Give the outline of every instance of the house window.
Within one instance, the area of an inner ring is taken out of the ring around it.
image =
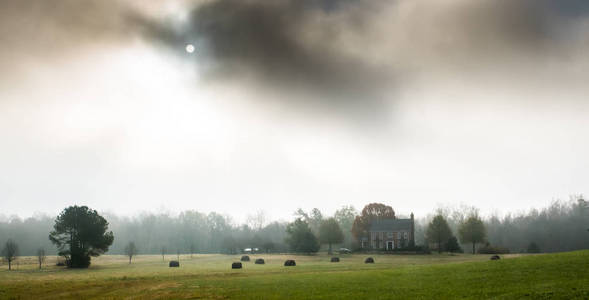
[[[383,244],[384,242],[384,234],[383,232],[379,232],[378,234],[378,238],[376,248],[380,248],[384,246],[381,246],[385,244]]]
[[[387,232],[387,237],[389,238],[393,238],[393,232]]]

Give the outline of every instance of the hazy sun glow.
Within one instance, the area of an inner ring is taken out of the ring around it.
[[[195,49],[194,45],[190,44],[189,44],[187,45],[186,45],[185,49],[187,53],[192,53],[196,50]]]

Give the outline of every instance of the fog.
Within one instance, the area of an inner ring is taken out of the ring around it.
[[[317,209],[293,211],[289,219],[280,221],[271,221],[273,217],[262,211],[247,215],[245,223],[237,222],[230,216],[212,212],[208,214],[192,210],[184,211],[178,214],[168,212],[146,213],[133,217],[127,217],[106,213],[102,213],[109,223],[109,230],[113,231],[115,239],[108,252],[110,254],[124,254],[125,245],[133,241],[141,254],[162,254],[167,255],[209,253],[221,253],[230,254],[239,253],[248,248],[258,248],[260,252],[283,253],[292,251],[285,242],[287,224],[298,218],[306,220],[314,234],[318,235],[320,222],[334,216],[344,233],[344,241],[336,246],[355,250],[360,248],[351,233],[355,215],[359,215],[359,210],[348,206],[338,208],[333,216]],[[525,212],[516,212],[501,216],[493,215],[483,218],[487,233],[485,241],[495,247],[504,248],[514,253],[526,253],[530,244],[535,243],[541,252],[555,252],[585,249],[589,248],[589,205],[576,197],[570,199],[555,201],[546,207]],[[38,215],[33,217],[22,219],[16,216],[0,216],[0,241],[11,239],[18,243],[22,255],[35,255],[39,247],[44,248],[50,256],[58,252],[47,237],[54,224],[54,218],[46,215]],[[458,236],[458,226],[468,217],[479,213],[478,208],[466,205],[455,206],[447,205],[439,207],[427,215],[416,218],[415,241],[418,246],[428,245],[425,234],[426,228],[434,215],[441,214],[447,219],[453,235]],[[398,218],[408,218],[408,215],[396,213]],[[471,245],[461,245],[467,252]],[[325,245],[321,251],[327,251]]]
[[[589,125],[586,80],[589,70],[588,56],[589,5],[586,1],[428,0],[370,1],[335,0],[277,1],[248,0],[170,1],[147,4],[143,1],[8,0],[0,2],[0,214],[25,219],[36,213],[53,216],[70,204],[86,205],[134,223],[164,210],[175,216],[186,211],[230,215],[237,225],[246,222],[247,216],[263,209],[273,221],[289,221],[295,208],[318,208],[328,216],[344,205],[362,207],[369,202],[384,202],[399,212],[424,218],[443,203],[477,206],[485,217],[528,213],[531,208],[586,191],[589,144],[585,128]],[[191,54],[184,51],[186,44],[193,44],[197,50]]]

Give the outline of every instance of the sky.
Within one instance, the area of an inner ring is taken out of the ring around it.
[[[38,212],[55,215],[68,205],[79,204],[125,216],[143,212],[217,211],[240,221],[261,210],[273,219],[291,219],[296,208],[318,208],[328,215],[345,204],[359,208],[377,201],[392,206],[398,214],[424,216],[442,205],[471,205],[487,214],[523,211],[587,191],[589,159],[589,100],[589,3],[582,0],[559,1],[539,0],[408,0],[380,1],[356,0],[221,0],[193,1],[5,0],[0,2],[0,214],[26,217]],[[185,46],[193,44],[195,51],[189,54]]]

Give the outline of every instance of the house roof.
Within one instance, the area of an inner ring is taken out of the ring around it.
[[[391,231],[406,230],[410,230],[413,223],[413,219],[384,219],[380,220],[376,220],[372,222],[369,231]]]

